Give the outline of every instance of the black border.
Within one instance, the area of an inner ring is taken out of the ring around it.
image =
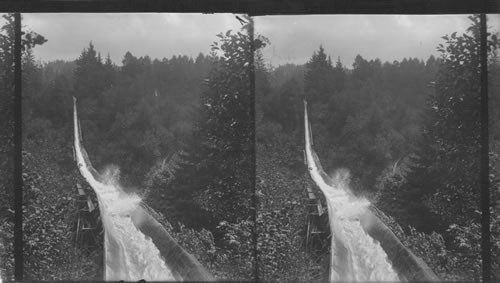
[[[259,275],[259,267],[258,238],[258,229],[257,218],[259,206],[258,199],[256,193],[256,168],[257,164],[256,147],[257,142],[256,139],[256,123],[255,119],[256,115],[255,108],[255,69],[256,69],[253,55],[255,54],[255,48],[254,44],[255,34],[255,29],[254,18],[250,18],[249,29],[248,33],[250,41],[250,49],[252,56],[250,59],[250,64],[251,68],[249,72],[251,103],[249,111],[251,118],[251,125],[254,130],[251,134],[251,140],[252,146],[251,153],[252,155],[250,172],[252,173],[250,182],[251,186],[250,190],[253,189],[252,202],[254,211],[253,216],[253,233],[252,238],[254,247],[253,248],[253,263],[254,269],[253,280],[256,282],[261,282]]]
[[[486,14],[480,14],[480,26],[481,40],[480,44],[481,70],[481,98],[480,109],[481,131],[480,170],[481,208],[482,211],[481,218],[482,231],[481,236],[481,249],[482,271],[482,277],[484,282],[490,282],[492,277],[491,270],[490,215],[490,209],[489,211],[490,201],[489,188],[490,184],[489,179],[489,140],[488,105],[488,77],[487,24]]]
[[[15,67],[14,72],[14,157],[14,174],[13,178],[14,198],[14,207],[15,211],[14,224],[14,277],[16,281],[23,281],[23,244],[22,217],[23,209],[22,170],[22,89],[21,53],[21,16],[19,12],[14,15],[15,25],[15,39],[14,62]]]
[[[191,12],[220,13],[224,12],[233,13],[244,13],[253,16],[280,14],[284,15],[299,14],[424,14],[460,14],[483,13],[499,13],[500,0],[484,0],[480,1],[474,0],[141,0],[4,0],[0,0],[0,11],[31,12]]]

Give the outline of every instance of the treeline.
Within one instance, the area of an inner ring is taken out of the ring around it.
[[[227,182],[236,175],[246,175],[245,186],[249,185],[250,167],[240,166],[244,155],[247,164],[252,150],[250,141],[252,121],[250,113],[250,91],[247,70],[243,69],[237,74],[230,74],[243,63],[230,61],[243,59],[200,55],[194,60],[185,56],[175,56],[169,59],[153,60],[146,56],[138,58],[129,53],[125,54],[121,67],[116,65],[107,57],[104,61],[91,42],[76,61],[71,62],[57,61],[38,65],[32,56],[26,56],[23,63],[24,69],[24,135],[26,143],[41,146],[49,144],[59,149],[57,163],[72,168],[72,95],[77,98],[85,145],[96,168],[103,170],[110,165],[116,165],[120,170],[121,181],[125,189],[130,188],[150,198],[150,202],[162,202],[161,195],[173,201],[166,206],[181,202],[187,198],[192,206],[189,191],[207,189],[212,184]],[[242,44],[229,35],[223,38],[228,44]],[[175,214],[198,214],[185,208]],[[231,91],[232,97],[220,93]],[[226,201],[225,196],[220,195],[220,201]],[[175,179],[180,180],[175,184],[169,184]],[[250,56],[247,54],[237,54],[233,56]],[[237,173],[230,170],[244,170]],[[174,187],[171,192],[166,187]]]
[[[121,67],[113,64],[109,58],[102,59],[91,42],[76,60],[70,62],[58,61],[41,64],[35,61],[30,52],[23,57],[23,175],[25,190],[24,207],[26,251],[30,256],[26,264],[27,278],[45,278],[49,280],[68,278],[77,279],[86,270],[98,278],[102,268],[99,258],[102,247],[101,242],[85,256],[77,253],[84,252],[71,249],[77,208],[71,200],[77,193],[74,188],[77,182],[85,186],[85,181],[80,178],[73,157],[73,105],[72,96],[76,96],[83,137],[83,142],[95,167],[102,172],[108,170],[114,173],[127,192],[133,191],[145,197],[152,189],[145,184],[152,168],[182,149],[185,141],[191,139],[201,111],[202,82],[207,76],[215,58],[201,54],[195,59],[184,56],[175,56],[169,59],[153,60],[146,56],[138,58],[129,53],[125,54]],[[77,257],[83,261],[78,267],[71,259]],[[70,272],[57,267],[69,265]],[[66,259],[66,264],[59,263],[60,258]],[[179,220],[167,218],[175,223]]]
[[[358,54],[351,70],[346,68],[338,58],[335,67],[321,46],[305,66],[284,65],[267,72],[262,81],[258,83],[261,87],[260,99],[261,119],[258,129],[260,142],[269,143],[291,144],[295,146],[295,151],[301,150],[303,131],[303,100],[308,100],[315,145],[325,167],[330,170],[340,167],[349,168],[355,180],[355,189],[375,193],[375,180],[385,168],[393,166],[395,162],[412,152],[414,144],[420,137],[423,115],[427,97],[433,92],[432,84],[440,61],[432,56],[425,62],[413,58],[383,63],[378,59],[368,61]]]
[[[185,56],[175,56],[169,59],[151,60],[148,56],[137,58],[127,51],[120,67],[114,65],[108,56],[104,61],[91,43],[75,62],[51,62],[42,66],[36,64],[32,57],[26,57],[24,64],[26,72],[25,79],[24,111],[26,138],[32,140],[46,139],[61,140],[61,145],[71,146],[72,133],[72,96],[77,97],[85,144],[92,160],[97,168],[112,164],[119,165],[126,182],[137,186],[141,184],[148,170],[161,157],[165,157],[181,148],[181,142],[189,138],[193,130],[199,108],[202,84],[202,80],[207,76],[213,60],[209,57],[201,54],[194,60]],[[48,137],[49,133],[57,135]]]
[[[25,235],[30,259],[27,265],[35,278],[55,279],[43,272],[62,265],[55,259],[64,258],[60,243],[66,241],[71,221],[70,188],[79,178],[72,154],[72,96],[77,97],[84,142],[95,167],[102,171],[113,163],[120,168],[124,188],[143,194],[146,203],[165,216],[184,243],[192,243],[198,235],[183,228],[209,229],[216,238],[205,237],[191,252],[203,251],[202,263],[230,278],[253,278],[254,216],[254,168],[255,144],[281,153],[281,163],[290,168],[301,168],[303,143],[303,99],[308,101],[315,148],[328,174],[340,166],[351,170],[353,192],[369,197],[376,206],[395,219],[410,234],[415,229],[428,233],[436,232],[444,236],[446,246],[435,260],[469,275],[457,278],[478,279],[480,264],[480,247],[479,162],[480,136],[479,17],[473,16],[466,34],[445,36],[439,58],[430,57],[425,61],[413,58],[384,63],[377,59],[370,60],[357,56],[351,68],[346,68],[339,57],[334,63],[321,46],[304,66],[287,65],[272,69],[266,68],[259,50],[269,42],[264,38],[253,34],[252,20],[248,18],[240,31],[219,34],[210,54],[196,57],[177,56],[160,60],[126,54],[120,67],[101,55],[91,43],[73,62],[56,61],[44,64],[37,63],[30,49],[46,40],[31,32],[23,56],[23,154],[27,176],[35,181],[25,181]],[[11,96],[12,56],[12,15],[10,21],[2,30],[9,36],[0,38],[2,68],[1,87]],[[3,157],[11,150],[10,96],[1,96],[2,117],[1,138],[8,141],[0,147]],[[491,79],[499,69],[496,51],[499,43],[496,35],[489,35]],[[498,256],[500,244],[498,214],[493,214],[493,254]],[[494,173],[491,177],[493,197],[498,201],[498,184]],[[3,191],[7,198],[0,208],[8,214],[10,196]],[[9,170],[11,161],[7,158],[0,170]],[[5,189],[12,181],[3,178],[0,185]],[[498,84],[491,84],[490,93],[498,93]],[[255,97],[252,97],[252,79],[255,74]],[[499,131],[496,125],[492,132],[496,141]],[[2,238],[5,243],[10,236],[7,232]]]
[[[112,62],[109,55],[104,59],[91,42],[74,62],[56,61],[43,64],[37,62],[30,51],[23,58],[23,144],[25,155],[27,176],[36,181],[26,188],[26,199],[30,208],[25,214],[26,222],[33,226],[38,226],[33,219],[39,219],[41,214],[49,214],[44,207],[62,207],[68,216],[57,215],[50,217],[57,225],[47,224],[43,227],[31,227],[26,233],[31,249],[37,255],[29,262],[30,272],[37,278],[69,278],[43,274],[42,269],[49,270],[58,262],[42,259],[43,254],[54,252],[52,241],[38,235],[46,233],[67,235],[70,229],[72,207],[59,196],[74,194],[70,187],[79,180],[72,154],[73,135],[72,114],[72,96],[76,97],[83,136],[83,142],[95,167],[100,171],[107,170],[116,176],[126,191],[140,194],[145,202],[157,211],[180,242],[221,278],[251,278],[253,274],[253,262],[249,260],[253,244],[254,213],[253,194],[254,131],[252,86],[253,52],[265,46],[265,40],[253,35],[253,23],[250,17],[244,17],[241,30],[234,32],[229,31],[218,34],[209,55],[200,54],[194,59],[183,55],[161,60],[135,56],[127,51],[120,66]],[[89,264],[100,265],[97,261]]]
[[[264,62],[259,65],[260,78],[257,82],[258,119],[257,140],[260,145],[293,153],[283,156],[283,163],[292,168],[302,163],[303,135],[303,100],[308,100],[315,147],[327,173],[342,167],[349,168],[352,177],[351,186],[354,193],[366,196],[379,208],[394,219],[409,235],[420,232],[441,234],[444,239],[443,249],[433,260],[464,274],[457,277],[477,280],[480,276],[481,207],[480,202],[479,153],[481,145],[480,128],[480,43],[479,16],[470,16],[471,25],[461,36],[457,32],[443,36],[443,43],[436,47],[441,56],[437,58],[430,56],[425,62],[413,58],[383,63],[379,60],[367,60],[358,54],[349,70],[342,64],[340,57],[334,64],[321,45],[304,66],[287,65],[273,69],[266,68]],[[488,34],[488,43],[490,78],[496,77],[491,73],[498,69],[497,49],[499,42],[496,35]],[[493,239],[494,249],[498,251],[498,230]],[[493,182],[492,193],[497,190]],[[499,90],[490,89],[491,94]]]

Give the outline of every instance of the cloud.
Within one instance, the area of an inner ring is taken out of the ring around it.
[[[441,36],[457,31],[461,34],[470,25],[466,15],[325,15],[295,16],[264,16],[255,18],[256,32],[268,37],[272,43],[263,50],[264,58],[273,65],[291,63],[304,64],[321,43],[334,62],[339,57],[346,66],[350,67],[357,53],[369,60],[378,58],[384,61],[401,60],[406,57],[416,57],[424,60],[432,54],[437,55],[436,46],[442,42]],[[45,36],[49,42],[35,48],[35,56],[43,61],[48,61],[57,59],[74,60],[91,41],[104,58],[108,52],[114,62],[120,64],[125,53],[129,51],[136,56],[148,55],[152,58],[168,58],[174,55],[187,55],[195,58],[199,52],[208,53],[211,43],[217,39],[216,34],[231,29],[235,30],[242,27],[232,14],[206,14],[146,13],[142,14],[68,13],[46,14],[23,14],[23,25]],[[500,24],[500,15],[488,15],[488,26],[497,28]]]
[[[45,36],[49,40],[43,45],[35,48],[35,56],[43,61],[49,61],[57,59],[72,60],[77,59],[83,50],[92,41],[96,49],[104,56],[108,53],[114,62],[120,64],[125,53],[129,51],[136,56],[143,56],[147,55],[153,58],[168,58],[174,55],[187,55],[195,58],[200,52],[207,54],[213,41],[217,40],[216,34],[231,29],[239,29],[241,25],[232,14],[175,14],[153,13],[135,14],[115,13],[111,14],[85,13],[72,13],[42,14],[23,14],[23,26]]]
[[[498,33],[500,30],[499,31],[500,25],[500,14],[488,14],[487,17],[487,23],[488,31],[494,33]]]
[[[333,61],[339,56],[344,65],[351,66],[356,55],[360,54],[365,59],[373,59],[378,58],[384,61],[402,60],[403,58],[414,57],[425,60],[432,54],[437,55],[435,48],[442,41],[441,36],[457,31],[464,32],[468,25],[467,15],[318,15],[308,16],[271,16],[257,17],[255,21],[257,31],[270,39],[271,43],[263,52],[265,59],[275,66],[289,62],[300,64],[307,62],[314,51],[318,50],[320,43],[324,48],[326,53],[332,56]]]

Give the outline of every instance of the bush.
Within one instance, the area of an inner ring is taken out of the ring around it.
[[[14,227],[13,222],[5,219],[0,219],[0,279],[8,281],[13,281],[14,277],[13,270],[14,272],[13,244],[14,238],[13,231]]]
[[[178,243],[184,249],[200,261],[201,265],[208,269],[217,279],[224,280],[247,280],[253,276],[252,251],[253,246],[252,235],[253,223],[250,221],[245,221],[238,223],[229,223],[224,221],[217,227],[216,232],[223,235],[222,243],[217,246],[213,234],[209,230],[203,229],[197,230],[187,227],[181,222],[177,223],[176,230],[163,214],[153,210],[146,205],[148,212],[157,220],[158,220],[167,231]]]
[[[307,170],[303,164],[301,150],[293,150],[293,145],[288,148],[273,146],[267,149],[262,144],[257,144],[257,157],[256,176],[257,180],[256,193],[258,200],[256,231],[257,235],[257,257],[259,269],[259,279],[265,282],[318,281],[325,280],[329,256],[328,252],[318,254],[305,251],[304,246],[305,238],[304,227],[307,223],[307,198],[305,188],[308,184]]]
[[[89,254],[84,254],[73,246],[72,238],[73,234],[72,227],[77,211],[74,186],[80,180],[74,167],[63,166],[69,154],[55,143],[38,140],[38,145],[30,141],[25,141],[23,155],[23,218],[25,273],[25,278],[29,280],[68,280],[97,279],[102,278],[102,250],[98,247]]]
[[[441,280],[462,281],[476,281],[480,279],[478,265],[481,261],[472,261],[474,265],[471,265],[471,258],[446,246],[444,238],[441,234],[434,232],[430,234],[419,232],[412,226],[408,227],[409,232],[405,232],[399,224],[390,216],[388,216],[377,210],[377,215],[391,230],[401,241],[404,246],[411,250],[414,254],[422,259],[438,276]]]
[[[500,279],[500,178],[499,169],[497,164],[500,159],[498,154],[494,152],[490,152],[489,156],[490,180],[490,222],[491,244],[491,252],[492,262],[493,278],[497,280]]]

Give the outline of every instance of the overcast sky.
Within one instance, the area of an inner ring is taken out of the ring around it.
[[[383,62],[396,60],[400,61],[404,58],[413,57],[425,60],[432,54],[437,55],[436,46],[444,41],[440,37],[456,31],[460,34],[464,32],[469,25],[468,15],[419,15],[415,16],[405,15],[314,15],[310,16],[269,16],[255,18],[256,30],[263,35],[269,38],[271,45],[265,48],[263,52],[264,57],[268,62],[275,66],[286,63],[302,64],[307,62],[314,51],[318,50],[321,43],[326,53],[331,56],[334,63],[340,55],[343,64],[350,68],[357,54],[368,60],[379,58]],[[488,25],[499,24],[499,15],[494,15]]]
[[[378,58],[384,61],[401,60],[405,57],[416,57],[425,60],[432,54],[436,55],[436,46],[444,41],[439,37],[457,31],[461,34],[470,25],[466,15],[431,15],[419,16],[397,15],[317,15],[313,16],[264,16],[255,18],[256,31],[270,39],[271,45],[264,49],[264,57],[267,62],[275,66],[287,63],[304,64],[321,43],[334,62],[339,56],[346,67],[351,67],[355,56],[359,54],[368,60]],[[48,14],[25,14],[23,16],[23,25],[45,36],[49,40],[44,45],[35,47],[35,56],[43,61],[49,61],[57,59],[75,60],[91,40],[103,57],[109,53],[115,63],[120,64],[125,53],[129,51],[136,56],[148,55],[152,58],[162,58],[180,54],[195,57],[199,52],[208,53],[211,43],[218,39],[215,35],[230,29],[239,29],[241,25],[232,14],[160,14],[156,13],[142,14],[72,14],[68,13]],[[489,26],[496,27],[500,25],[500,15],[489,15]]]
[[[84,48],[88,47],[90,40],[103,57],[109,53],[113,62],[120,64],[127,50],[138,57],[147,55],[154,59],[170,58],[174,55],[187,55],[195,58],[200,52],[208,54],[212,42],[217,40],[216,34],[231,29],[239,29],[241,25],[232,14],[162,14],[158,13],[140,14],[86,14],[82,13],[36,14],[25,14],[23,16],[23,26],[42,34],[48,41],[43,45],[35,48],[35,57],[45,61],[49,61],[57,59],[74,60],[78,58]]]

